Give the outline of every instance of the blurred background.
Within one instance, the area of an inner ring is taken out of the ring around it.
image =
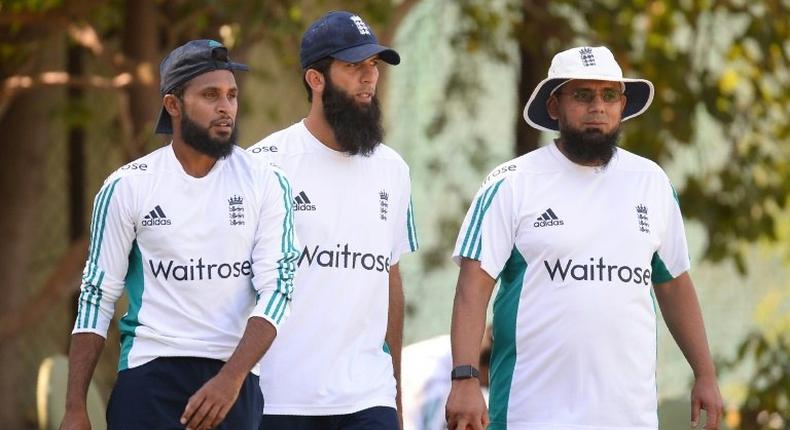
[[[730,429],[790,429],[790,211],[787,206],[790,173],[790,0],[589,0],[404,0],[131,1],[0,0],[0,188],[3,204],[0,227],[0,418],[3,429],[33,429],[43,420],[36,396],[62,401],[53,385],[36,388],[41,364],[48,357],[66,354],[75,310],[75,298],[86,253],[92,199],[105,177],[119,166],[166,143],[152,132],[159,106],[158,63],[169,50],[192,38],[214,38],[230,46],[232,59],[250,64],[252,72],[241,75],[240,143],[243,148],[307,115],[307,105],[298,62],[299,39],[307,24],[330,9],[355,10],[372,25],[382,43],[396,47],[403,59],[400,66],[384,68],[379,88],[386,119],[386,143],[398,150],[410,165],[421,250],[402,261],[407,303],[405,342],[410,343],[448,332],[457,269],[448,259],[463,215],[486,173],[498,164],[551,141],[553,136],[532,130],[521,118],[522,107],[557,52],[576,45],[608,45],[628,76],[648,78],[656,86],[656,98],[647,113],[624,124],[623,147],[661,163],[679,192],[693,261],[692,268],[727,408],[726,423]],[[658,376],[662,429],[688,429],[691,371],[662,322],[659,329]],[[98,398],[106,400],[115,377],[119,339],[114,325],[93,381]],[[59,366],[48,365],[43,376],[51,375]]]

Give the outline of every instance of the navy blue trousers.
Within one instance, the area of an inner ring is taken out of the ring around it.
[[[399,430],[399,423],[397,414],[395,409],[390,407],[373,407],[358,412],[342,415],[316,416],[272,415],[264,415],[259,430]]]
[[[140,366],[119,372],[107,408],[108,430],[166,430],[185,429],[179,421],[189,399],[203,384],[218,373],[224,362],[219,360],[190,357],[161,357]],[[215,429],[236,430],[257,430],[260,424],[263,407],[263,397],[260,389],[258,376],[249,374],[241,387],[238,398],[221,424]]]

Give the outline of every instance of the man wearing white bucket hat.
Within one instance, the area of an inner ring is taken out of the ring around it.
[[[691,394],[691,422],[695,428],[700,422],[700,409],[706,410],[705,430],[718,428],[722,405],[699,306],[689,273],[689,259],[680,208],[668,177],[655,163],[617,147],[621,122],[643,113],[651,103],[654,90],[650,81],[624,78],[611,52],[606,47],[578,47],[556,54],[546,79],[537,86],[524,109],[524,117],[531,126],[546,131],[560,131],[555,142],[503,164],[489,174],[468,211],[452,257],[461,266],[454,305],[452,328],[453,382],[446,409],[449,429],[566,430],[654,430],[658,428],[656,381],[656,312],[654,303],[657,299],[669,328],[693,370],[696,379]],[[501,281],[494,304],[490,389],[490,418],[481,394],[476,369],[486,310],[497,279]]]

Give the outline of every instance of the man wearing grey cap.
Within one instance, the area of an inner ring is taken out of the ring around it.
[[[155,132],[172,135],[171,143],[118,169],[108,177],[94,201],[88,260],[85,266],[70,350],[67,407],[60,429],[87,429],[86,392],[114,313],[115,303],[125,291],[130,304],[120,321],[121,347],[117,379],[108,403],[107,418],[109,429],[258,429],[263,403],[259,388],[257,363],[275,337],[277,328],[288,314],[297,251],[293,230],[290,186],[281,170],[256,162],[235,144],[239,92],[233,72],[248,70],[245,65],[232,62],[224,45],[212,40],[194,40],[175,49],[160,63],[162,106]]]
[[[453,356],[452,387],[445,410],[449,428],[453,430],[657,430],[656,347],[656,300],[669,329],[694,372],[695,380],[691,395],[691,427],[700,424],[700,409],[706,410],[705,430],[717,429],[723,408],[698,301],[688,272],[690,265],[681,213],[674,189],[664,171],[655,163],[617,147],[621,123],[646,111],[653,97],[653,84],[646,80],[625,78],[611,52],[605,47],[577,47],[556,54],[546,78],[536,87],[523,113],[531,126],[560,135],[553,143],[500,165],[486,178],[464,220],[452,257],[460,266],[453,313],[451,333]],[[493,307],[493,338],[488,411],[477,378],[478,351],[484,328],[486,310],[497,279],[500,283]]]
[[[281,167],[288,175],[294,187],[295,224],[303,247],[299,261],[292,314],[261,364],[261,386],[266,401],[261,429],[304,430],[398,429],[400,352],[402,340],[403,292],[398,262],[401,255],[418,249],[410,198],[409,167],[395,151],[381,143],[382,123],[376,92],[381,61],[395,66],[401,60],[394,50],[380,45],[370,27],[356,14],[339,11],[326,14],[311,25],[303,35],[300,56],[310,109],[306,119],[271,135],[248,149],[253,155]]]

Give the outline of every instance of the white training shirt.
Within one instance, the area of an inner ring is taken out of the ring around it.
[[[280,334],[261,362],[261,385],[265,400],[264,413],[279,415],[331,415],[352,413],[374,406],[395,406],[395,385],[391,357],[384,349],[389,301],[389,269],[403,253],[416,250],[417,242],[410,200],[410,183],[408,167],[399,155],[387,146],[379,145],[370,156],[351,156],[332,150],[319,141],[299,122],[264,139],[247,150],[255,156],[280,166],[292,181],[297,233],[303,246],[295,281],[295,291],[290,319],[281,327]]]
[[[532,430],[657,430],[656,367],[656,314],[651,285],[673,279],[690,269],[681,213],[669,179],[655,163],[619,148],[606,169],[574,165],[552,144],[498,166],[486,179],[465,217],[453,255],[457,263],[463,257],[480,261],[482,269],[501,282],[494,302],[489,429]]]
[[[121,347],[119,370],[140,366],[158,357],[181,356],[228,360],[241,338],[250,316],[263,317],[277,327],[288,315],[293,276],[298,251],[294,236],[290,186],[282,172],[254,161],[244,150],[236,147],[228,158],[218,160],[206,177],[196,178],[186,174],[170,144],[122,167],[108,177],[95,199],[91,225],[89,254],[84,271],[74,333],[91,332],[105,337],[117,301],[125,288],[129,298],[129,309],[120,321]]]

